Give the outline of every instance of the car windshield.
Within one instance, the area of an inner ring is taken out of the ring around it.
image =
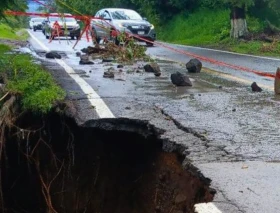
[[[113,19],[122,20],[142,20],[142,17],[136,12],[132,10],[114,10],[116,11],[112,11],[111,14]]]
[[[75,19],[71,17],[49,17],[49,20],[52,22],[58,21],[67,22],[75,22]]]
[[[41,18],[36,18],[31,20],[34,22],[41,22],[45,19]]]

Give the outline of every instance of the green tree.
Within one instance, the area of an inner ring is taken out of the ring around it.
[[[4,11],[8,9],[14,10],[17,11],[23,11],[27,9],[27,0],[0,0],[0,18],[3,18],[4,16]]]

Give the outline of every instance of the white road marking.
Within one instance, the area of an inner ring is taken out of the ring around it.
[[[109,108],[102,99],[93,89],[86,81],[77,75],[76,75],[74,70],[61,59],[55,59],[57,63],[65,69],[65,70],[74,81],[79,85],[83,92],[87,95],[88,99],[91,104],[95,109],[97,113],[100,118],[115,118],[115,117]],[[46,51],[50,51],[50,49],[48,48],[30,32],[28,30],[28,32],[33,39]]]
[[[195,207],[195,212],[198,213],[223,213],[212,203],[202,203],[200,204],[196,204]]]

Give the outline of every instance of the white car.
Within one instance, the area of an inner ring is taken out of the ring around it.
[[[81,32],[80,26],[78,22],[71,14],[67,13],[62,14],[56,13],[50,13],[50,15],[47,19],[46,23],[44,27],[44,31],[45,33],[46,39],[49,39],[55,32],[55,36],[53,37],[63,36],[67,36],[71,37],[72,40],[76,38],[77,40],[80,36]],[[59,24],[60,28],[59,35],[57,35],[54,25],[57,22]]]
[[[30,29],[33,29],[33,31],[40,30],[42,30],[42,23],[44,20],[44,18],[31,18],[29,22],[29,25]]]
[[[146,20],[146,18],[141,17],[136,11],[128,9],[118,8],[106,8],[98,11],[95,15],[95,19],[93,19],[91,23],[92,31],[98,43],[102,38],[106,38],[110,39],[111,37],[112,30],[116,30],[120,32],[124,32],[128,33],[133,36],[137,40],[141,41],[145,41],[148,46],[153,46],[153,43],[156,39],[156,33],[153,25]],[[115,44],[119,44],[119,40],[115,40]]]

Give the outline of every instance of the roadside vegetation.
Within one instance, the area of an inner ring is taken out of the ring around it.
[[[137,10],[141,15],[145,17],[156,26],[158,36],[158,40],[188,45],[200,46],[233,51],[243,53],[262,55],[280,56],[280,5],[279,0],[184,0],[179,1],[169,0],[118,0],[111,2],[104,0],[97,1],[93,0],[64,0],[62,5],[61,0],[46,0],[49,4],[56,7],[58,11],[67,11],[74,14],[76,12],[64,4],[69,5],[77,11],[82,11],[83,14],[94,15],[98,9],[109,7],[123,7]]]
[[[25,30],[17,28],[13,28],[9,26],[6,22],[0,22],[0,39],[7,39],[16,40],[20,40],[22,41],[27,39],[28,38],[28,34]]]
[[[270,37],[264,33],[267,22],[253,16],[247,16],[248,29],[251,34],[252,38],[246,39],[236,39],[230,38],[230,21],[228,18],[229,11],[224,9],[208,10],[210,9],[202,9],[190,14],[182,13],[173,17],[164,27],[160,27],[158,38],[161,40],[173,43],[195,46],[206,47],[231,51],[235,52],[259,55],[276,56],[280,56],[280,43],[277,34]],[[269,39],[266,41],[261,39]]]
[[[38,113],[47,113],[55,103],[64,99],[65,93],[55,82],[50,73],[46,72],[40,65],[36,63],[34,59],[31,55],[17,52],[13,52],[13,46],[5,44],[1,44],[1,39],[8,39],[12,41],[11,43],[4,41],[4,43],[13,44],[13,41],[22,41],[26,40],[28,36],[26,31],[13,29],[4,23],[0,23],[0,83],[6,86],[0,88],[0,106],[4,104],[8,97],[14,96],[18,97],[19,103],[22,109]]]

